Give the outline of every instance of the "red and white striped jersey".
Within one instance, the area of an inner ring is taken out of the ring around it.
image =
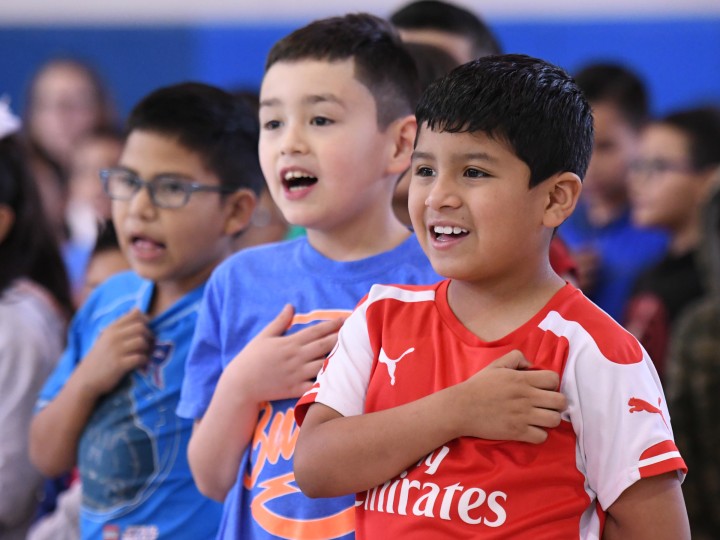
[[[641,478],[677,470],[682,478],[687,469],[674,443],[661,385],[649,357],[633,337],[571,285],[566,285],[529,321],[502,339],[485,343],[461,324],[447,304],[448,280],[432,286],[374,286],[341,329],[337,347],[329,357],[315,384],[294,409],[299,424],[312,402],[320,402],[347,416],[382,410],[413,401],[463,381],[513,349],[519,350],[539,369],[550,369],[561,375],[560,389],[569,403],[559,427],[549,430],[548,441],[539,445],[463,437],[451,441],[383,485],[356,495],[357,538],[571,538],[600,539],[606,510],[623,491]]]

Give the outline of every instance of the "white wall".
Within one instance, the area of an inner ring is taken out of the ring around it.
[[[219,23],[263,22],[304,20],[352,11],[366,11],[384,15],[406,2],[401,0],[95,0],[0,0],[0,26],[62,24],[112,24],[141,23],[150,24],[192,24],[206,22]],[[461,0],[454,0],[459,4],[467,6],[490,19],[546,19],[659,17],[720,16],[720,0]]]

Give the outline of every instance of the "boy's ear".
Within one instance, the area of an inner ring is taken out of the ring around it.
[[[543,225],[553,229],[559,226],[572,214],[578,201],[582,188],[582,184],[580,178],[575,174],[571,172],[564,172],[556,175],[546,182],[547,186],[547,194],[546,205],[543,217]]]
[[[388,126],[387,130],[389,130],[393,143],[392,148],[388,148],[390,152],[388,161],[387,170],[388,175],[399,175],[409,168],[417,129],[417,122],[414,115],[410,115],[396,120]]]
[[[226,196],[224,204],[226,215],[224,232],[229,236],[234,236],[246,229],[250,221],[257,202],[257,198],[254,192],[249,189],[241,189]]]
[[[2,243],[9,234],[14,224],[15,218],[15,213],[9,206],[4,204],[0,204],[0,243]]]

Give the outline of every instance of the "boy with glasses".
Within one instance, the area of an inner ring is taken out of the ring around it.
[[[118,166],[100,173],[107,193],[111,198],[113,220],[121,247],[133,270],[113,277],[95,290],[73,321],[65,351],[56,370],[41,393],[31,432],[31,458],[39,470],[52,477],[78,466],[82,485],[81,538],[210,538],[216,533],[222,507],[202,496],[195,487],[187,462],[186,449],[193,423],[175,416],[188,350],[206,280],[214,268],[232,251],[233,240],[248,225],[262,179],[256,152],[258,128],[254,115],[244,104],[217,88],[191,83],[156,90],[137,105],[128,119],[128,135]]]
[[[632,218],[639,227],[655,227],[665,231],[669,238],[669,249],[666,257],[639,276],[628,303],[624,321],[626,328],[639,339],[655,363],[659,375],[663,378],[672,329],[677,317],[684,308],[701,297],[706,290],[697,263],[697,250],[701,233],[701,209],[713,184],[714,175],[720,165],[720,110],[709,106],[676,112],[651,123],[642,134],[638,154],[630,169],[630,193],[633,209]]]

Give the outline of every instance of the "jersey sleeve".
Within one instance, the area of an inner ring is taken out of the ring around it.
[[[83,330],[87,325],[86,310],[81,310],[74,317],[68,330],[67,339],[67,344],[53,371],[45,382],[39,394],[35,407],[35,413],[37,413],[50,403],[60,392],[80,361],[82,353],[82,342]]]
[[[369,300],[365,298],[344,323],[338,335],[338,342],[326,360],[314,384],[297,403],[294,410],[296,422],[301,425],[310,406],[314,403],[321,403],[333,409],[344,416],[361,415],[364,411],[365,399],[370,378],[374,355],[370,341],[366,315]]]
[[[578,438],[578,465],[586,474],[589,489],[596,493],[601,506],[605,511],[630,486],[641,479],[677,470],[682,480],[687,469],[674,442],[667,405],[659,379],[651,361],[644,349],[627,333],[619,327],[613,335],[608,334],[602,339],[628,342],[627,356],[620,358],[609,358],[600,350],[595,339],[576,323],[568,323],[576,327],[569,330],[570,350],[560,389],[568,398],[568,414]],[[622,347],[614,346],[612,350],[617,351]]]
[[[220,316],[223,301],[222,284],[218,278],[217,274],[213,274],[205,288],[192,341],[186,363],[179,402],[175,412],[181,417],[196,420],[204,416],[223,370],[222,361],[222,350]]]

